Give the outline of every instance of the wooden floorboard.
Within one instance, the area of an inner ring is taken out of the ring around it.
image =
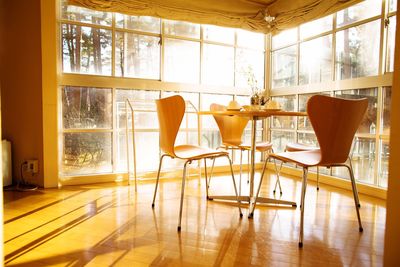
[[[237,207],[233,203],[206,200],[204,180],[194,176],[186,183],[186,188],[182,221],[182,231],[178,234],[177,229],[181,183],[180,179],[165,179],[161,181],[155,207],[151,209],[154,181],[142,181],[138,183],[138,191],[125,184],[107,184],[66,187],[28,192],[4,191],[4,250],[6,266],[235,266],[382,266],[386,211],[384,201],[360,194],[361,206],[360,212],[364,227],[364,233],[358,233],[358,225],[351,191],[321,185],[319,192],[311,182],[307,189],[305,209],[304,248],[298,249],[300,209],[281,206],[257,206],[253,219],[247,219],[248,207],[242,204],[244,215],[241,220]],[[301,181],[294,177],[282,176],[283,199],[299,202]],[[211,181],[210,194],[233,194],[231,178],[220,174]],[[265,178],[261,192],[262,196],[271,197],[275,177],[273,174]],[[248,183],[242,181],[242,192],[248,192]]]

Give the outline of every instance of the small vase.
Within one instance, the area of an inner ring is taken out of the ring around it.
[[[265,95],[261,95],[260,98],[260,105],[262,106],[266,105],[269,100],[269,99],[270,98]]]
[[[255,95],[252,95],[250,99],[250,103],[252,106],[256,106],[260,105],[260,96],[257,94],[253,94]]]

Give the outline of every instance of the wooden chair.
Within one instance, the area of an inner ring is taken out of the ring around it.
[[[247,117],[233,116],[229,116],[213,115],[214,118],[218,126],[221,136],[222,144],[219,148],[235,150],[240,150],[240,162],[239,195],[241,191],[242,168],[242,164],[243,152],[246,151],[250,152],[251,148],[251,144],[243,143],[242,138],[244,130],[250,119]],[[270,142],[257,142],[256,145],[256,151],[263,153],[264,152],[273,152],[272,143]],[[226,111],[228,107],[221,105],[212,103],[210,106],[210,111]],[[215,161],[213,161],[212,167],[211,171],[209,185],[211,180],[211,179]],[[249,161],[248,163],[248,171],[249,169]],[[248,161],[249,159],[249,152],[248,154]]]
[[[159,166],[153,199],[152,205],[153,209],[156,197],[162,163],[164,157],[167,156],[174,158],[185,160],[183,171],[179,216],[178,231],[181,231],[181,223],[183,203],[186,175],[187,165],[196,160],[200,160],[204,159],[207,197],[208,199],[208,187],[206,159],[213,159],[219,157],[226,157],[229,161],[234,189],[237,199],[240,217],[243,217],[240,205],[231,160],[228,153],[224,151],[220,151],[193,145],[183,145],[175,146],[175,141],[183,118],[185,113],[185,101],[181,96],[177,95],[157,100],[156,99],[157,113],[159,122],[160,134],[160,147],[162,151]]]
[[[306,151],[310,151],[318,149],[318,147],[312,146],[307,145],[299,143],[287,143],[285,147],[284,152],[295,152]],[[280,172],[282,168],[283,163],[282,161],[279,168],[277,168],[275,164],[275,166],[277,179],[274,187],[273,193],[277,192],[276,191],[277,186],[279,186],[281,196],[282,194],[282,188],[280,182]],[[317,165],[317,190],[319,190],[319,168]]]
[[[350,100],[319,95],[315,95],[310,98],[307,104],[307,112],[319,143],[320,148],[315,150],[308,151],[286,152],[271,154],[268,156],[282,161],[295,163],[303,168],[303,172],[301,198],[301,214],[299,240],[299,246],[302,247],[303,243],[303,232],[305,199],[308,168],[316,166],[333,167],[346,167],[349,171],[355,205],[359,226],[359,231],[363,232],[359,210],[359,199],[351,161],[348,161],[353,139],[356,132],[368,106],[368,99]],[[261,175],[260,183],[257,192],[257,197],[260,191],[263,175]],[[254,205],[251,214],[254,212]]]

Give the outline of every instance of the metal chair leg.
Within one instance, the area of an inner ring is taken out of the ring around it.
[[[206,189],[206,198],[209,199],[209,195],[208,191],[209,187],[208,184],[207,169],[206,158],[204,158],[204,163],[205,173]]]
[[[211,182],[211,180],[213,173],[213,172],[215,161],[216,158],[214,156],[212,166],[211,168],[210,175],[208,182],[208,188]],[[220,146],[216,148],[218,149],[217,150],[223,147]]]
[[[319,166],[317,166],[317,190],[319,190]]]
[[[158,170],[156,183],[155,188],[153,199],[152,206],[152,208],[154,208],[155,202],[158,186],[160,175],[161,168],[162,166],[162,162],[165,156],[167,156],[167,154],[163,154],[160,158],[160,161]]]
[[[247,166],[247,182],[249,185],[250,179],[250,150],[248,150]]]
[[[186,172],[188,162],[190,165],[191,161],[190,160],[188,161],[186,161],[184,165],[182,181],[181,196],[180,202],[180,206],[179,219],[178,226],[177,228],[178,232],[181,231],[181,222],[183,206],[184,192],[185,188]]]
[[[248,217],[248,218],[252,218],[254,214],[255,207],[257,202],[257,199],[259,196],[260,191],[263,179],[267,164],[269,157],[268,157],[265,162],[263,167],[263,171],[262,171],[259,184],[256,195],[254,204],[253,205],[252,209],[249,214]]]
[[[277,185],[279,185],[280,193],[282,196],[282,188],[280,182],[280,173],[282,168],[283,162],[282,160],[279,168],[279,171],[276,164],[276,160],[274,158],[274,163],[276,175],[277,177],[274,188],[273,193],[277,192],[276,191]]]
[[[363,229],[360,216],[359,209],[359,201],[357,188],[354,176],[353,170],[351,165],[345,165],[348,169],[349,170],[352,187],[353,194],[354,198],[357,215],[359,226],[359,231],[363,233]]]
[[[301,202],[301,207],[300,205],[301,213],[300,225],[299,242],[299,247],[302,247],[303,245],[304,227],[304,212],[306,188],[307,184],[307,180],[308,168],[304,167],[303,168],[303,178],[302,183]]]
[[[280,173],[282,168],[283,162],[282,160],[279,168],[279,171],[278,171],[276,163],[276,159],[274,157],[274,163],[275,171],[277,176],[277,180],[276,180],[273,192],[275,195],[277,185],[279,185],[280,193],[281,196],[283,194],[282,189],[280,181]],[[273,148],[271,148],[272,153],[275,153]]]
[[[211,169],[210,174],[210,176],[208,182],[208,188],[210,186],[211,180],[213,173],[213,172],[215,161],[216,158],[214,156]]]
[[[349,165],[352,170],[353,174],[353,178],[354,176],[354,174],[352,164],[351,157],[349,157]],[[360,208],[361,207],[358,195],[358,191],[356,195],[357,202],[357,206]]]
[[[240,169],[239,184],[239,196],[241,196],[241,192],[242,178],[242,164],[243,150],[240,150]]]
[[[232,178],[233,183],[236,196],[238,204],[239,213],[241,218],[243,217],[243,214],[241,210],[241,202],[239,198],[237,189],[234,175],[232,164],[232,162],[229,156],[228,155],[226,156],[229,162],[230,166],[230,167]]]

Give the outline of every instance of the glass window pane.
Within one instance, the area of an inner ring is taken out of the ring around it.
[[[189,102],[193,105],[192,107],[188,107],[186,108],[186,112],[188,112],[193,113],[197,111],[195,109],[199,110],[199,93],[186,92],[172,91],[163,91],[162,94],[162,98],[175,95],[179,95],[183,97],[185,101],[191,101]]]
[[[169,20],[164,20],[164,33],[170,35],[174,35],[178,36],[189,37],[199,39],[200,37],[200,25],[186,22]]]
[[[221,138],[220,133],[218,129],[210,130],[203,130],[202,128],[201,135],[201,146],[207,147],[215,149],[219,147],[221,144]],[[215,127],[217,127],[216,123],[214,122],[215,123]],[[210,115],[211,119],[214,119],[211,117]]]
[[[124,102],[127,98],[129,99],[138,100],[142,100],[146,101],[150,103],[154,103],[154,100],[159,98],[160,96],[160,91],[152,90],[141,90],[135,89],[137,90],[123,89],[117,89],[116,92],[116,101],[119,102]],[[151,106],[155,107],[155,104]],[[147,109],[149,109],[148,106]]]
[[[112,22],[112,13],[108,12],[97,11],[89,9],[67,4],[68,0],[62,0],[61,7],[61,15],[62,19],[75,21],[79,22],[86,23],[101,25],[111,26]]]
[[[285,148],[287,143],[291,143],[295,142],[295,134],[294,132],[278,131],[271,131],[271,139],[273,144],[274,152],[276,153],[283,152]]]
[[[283,31],[276,35],[272,37],[272,48],[274,49],[280,47],[289,45],[295,43],[297,40],[297,28],[293,28],[293,29]]]
[[[61,166],[61,173],[64,175],[78,175],[112,172],[112,149],[111,145],[112,135],[111,133],[63,133],[63,146]]]
[[[64,129],[83,129],[106,128],[112,128],[112,90],[108,89],[83,87],[73,87],[65,86],[62,91],[62,103],[63,125]]]
[[[397,11],[397,0],[389,0],[389,10],[390,12]]]
[[[290,47],[275,51],[272,54],[272,88],[276,88],[296,85],[296,72],[297,50],[297,46],[292,46]]]
[[[391,87],[384,87],[383,90],[383,96],[382,119],[382,123],[383,125],[381,133],[387,135],[391,134],[390,133],[390,122],[391,102]]]
[[[375,151],[375,139],[371,138],[355,137],[351,154],[353,169],[355,177],[357,181],[370,184],[374,184],[374,173]],[[349,179],[349,173],[347,168],[333,168],[333,175],[344,178]]]
[[[232,47],[208,44],[204,44],[203,49],[204,56],[203,60],[204,64],[203,73],[203,78],[202,83],[205,84],[214,85],[233,86],[234,80],[234,48]]]
[[[116,159],[115,163],[116,171],[121,172],[126,172],[128,168],[127,167],[127,156],[126,135],[126,131],[122,131],[118,133],[118,135],[116,145]],[[132,158],[133,152],[133,148],[130,144],[129,149],[129,157]]]
[[[236,95],[235,98],[236,101],[242,106],[246,105],[250,105],[250,96],[248,95]]]
[[[159,132],[136,132],[135,135],[136,151],[140,152],[137,157],[137,164],[138,168],[137,171],[156,171],[159,163]]]
[[[386,71],[389,72],[393,72],[394,70],[394,59],[395,45],[396,25],[396,16],[394,16],[389,18],[388,33],[387,45],[386,60]]]
[[[156,171],[158,167],[159,161],[159,132],[136,132],[135,134],[136,156],[137,172]],[[123,131],[119,132],[116,147],[117,151],[116,170],[122,172],[126,172],[127,170],[126,133]],[[131,170],[133,173],[133,154],[132,137],[130,132],[129,139],[129,154]]]
[[[307,145],[316,147],[319,146],[318,143],[316,136],[314,133],[298,133],[298,143],[304,144]]]
[[[333,26],[333,17],[334,16],[330,15],[325,17],[300,25],[300,38],[302,39],[306,38],[320,34],[324,32],[331,31]]]
[[[233,28],[229,28],[210,25],[203,25],[203,36],[204,40],[206,40],[224,43],[229,44],[234,44],[235,31]]]
[[[382,1],[372,0],[367,0],[343,10],[337,12],[337,27],[345,26],[346,25],[365,19],[375,16],[380,15],[381,11]]]
[[[62,43],[63,65],[63,72],[71,72],[91,74],[111,75],[111,58],[112,44],[111,30],[109,30],[65,24],[62,24]]]
[[[209,110],[211,104],[214,103],[215,103],[227,106],[229,103],[229,102],[233,100],[233,95],[213,94],[208,94],[205,93],[201,94],[201,110]]]
[[[158,121],[158,117],[156,112],[147,112],[135,111],[134,114],[135,122],[134,120],[135,125],[135,129],[157,129],[159,126]]]
[[[126,123],[125,100],[129,99],[134,110],[135,120],[135,125],[134,125],[136,129],[143,128],[158,128],[158,121],[156,111],[155,101],[154,100],[159,98],[160,93],[159,91],[137,90],[118,89],[116,92],[116,96],[117,128],[125,128]],[[128,110],[128,125],[130,129],[132,128],[131,113],[130,107]]]
[[[390,151],[389,146],[389,141],[387,140],[381,140],[381,150],[380,148],[381,153],[380,157],[379,176],[379,180],[378,182],[381,187],[387,188],[388,182],[388,175],[389,167],[388,169]]]
[[[129,33],[116,32],[115,59],[115,76],[155,79],[159,79],[160,75],[160,37],[147,36]]]
[[[377,105],[378,97],[377,99],[378,92],[377,88],[371,88],[367,89],[348,90],[340,91],[335,92],[335,96],[338,96],[343,98],[352,99],[367,98],[369,102],[368,107],[363,119],[360,124],[357,133],[366,133],[375,134],[376,130],[377,120]]]
[[[165,39],[164,46],[164,77],[165,81],[176,82],[199,83],[200,63],[200,43],[196,42],[172,39]]]
[[[253,75],[255,79],[258,89],[264,89],[264,67],[265,59],[264,61],[265,56],[264,52],[261,52],[253,50],[237,48],[236,51],[236,65],[235,86],[238,87],[249,88],[249,90],[251,86],[249,83],[249,78]]]
[[[193,145],[198,145],[198,135],[197,131],[184,131],[180,130],[175,141],[175,145],[184,145],[188,144]]]
[[[280,129],[295,129],[295,121],[296,117],[284,116],[275,116],[271,117],[271,128]],[[295,111],[296,109],[296,96],[294,95],[289,95],[291,96],[286,96],[272,97],[272,100],[277,101],[280,105],[282,109],[282,110],[289,111]]]
[[[241,47],[253,48],[259,50],[265,50],[265,36],[264,34],[252,32],[244,30],[238,29],[237,32],[237,45]]]
[[[290,95],[286,96],[278,96],[272,97],[272,100],[277,101],[279,104],[282,110],[289,111],[296,111],[296,95]]]
[[[115,13],[116,27],[146,32],[156,33],[160,33],[160,26],[161,22],[159,18],[152,17],[148,16],[132,16]]]
[[[377,75],[378,73],[379,60],[380,30],[380,19],[369,23],[341,31],[336,34],[336,63],[337,79],[340,80],[360,77]]]
[[[271,128],[276,129],[295,129],[295,117],[285,116],[272,116],[271,119]]]
[[[321,37],[307,42],[301,43],[300,48],[299,84],[304,84],[317,83],[324,82],[332,80],[332,34],[327,36]]]

